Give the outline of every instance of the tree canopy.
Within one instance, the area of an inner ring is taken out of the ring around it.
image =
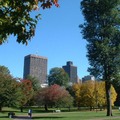
[[[67,73],[65,72],[63,68],[62,68],[54,67],[56,68],[52,68],[50,71],[48,78],[49,85],[57,84],[61,86],[67,86],[69,81],[69,77]]]
[[[35,77],[28,75],[26,79],[31,81],[33,90],[36,92],[37,91],[40,89],[40,84],[39,80]]]
[[[79,83],[74,84],[72,87],[75,94],[74,100],[75,98],[75,103],[78,107],[78,108],[82,106],[88,107],[89,106],[90,108],[95,107],[97,107],[101,109],[102,108],[106,106],[106,102],[105,83],[104,81],[93,81],[89,80],[81,84]],[[115,103],[116,97],[117,95],[115,90],[113,86],[111,88],[112,98],[111,96],[112,102],[112,106],[114,106],[114,101]]]
[[[73,99],[69,93],[65,88],[60,86],[56,84],[52,85],[46,88],[42,88],[41,91],[40,89],[36,97],[37,104],[40,105],[44,105],[45,107],[46,112],[48,110],[48,106],[61,107],[68,107],[72,106],[73,102]]]
[[[10,74],[10,72],[8,68],[4,66],[0,66],[0,112],[2,109],[2,107],[7,106],[17,106],[18,104],[18,102],[20,98],[18,83],[15,78],[13,78]]]
[[[120,28],[119,30],[120,24],[120,10],[119,8],[120,4],[120,0],[91,0],[93,1],[86,0],[82,0],[81,3],[81,9],[85,19],[84,24],[83,24],[80,26],[82,29],[83,38],[87,40],[88,44],[87,45],[88,54],[87,55],[89,62],[91,66],[89,69],[89,72],[97,78],[99,78],[105,80],[106,89],[107,107],[107,116],[111,116],[112,114],[111,99],[111,95],[110,91],[112,82],[115,78],[118,73],[120,73],[120,39],[119,41],[120,35]]]
[[[21,98],[19,103],[21,104],[18,106],[22,107],[33,97],[34,93],[32,85],[32,82],[30,80],[26,80],[24,79],[20,81],[19,86],[21,90]]]
[[[40,18],[40,13],[34,11],[36,10],[40,10],[41,8],[45,9],[47,8],[51,8],[52,5],[59,6],[58,1],[59,0],[4,0],[0,0],[0,44],[4,43],[9,35],[13,35],[12,34],[17,37],[17,42],[20,43],[27,44],[29,39],[30,40],[33,37],[35,33],[35,29],[38,21]],[[33,12],[34,12],[34,15],[30,14]]]
[[[4,66],[0,66],[0,73],[4,75],[10,75],[10,72],[8,68]]]

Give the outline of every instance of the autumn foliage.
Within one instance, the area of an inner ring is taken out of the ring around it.
[[[64,106],[68,107],[72,105],[72,102],[73,100],[71,96],[68,92],[64,87],[59,87],[61,86],[55,84],[51,86],[50,87],[41,89],[38,93],[36,97],[37,104],[40,105],[44,105],[45,107],[46,112],[48,110],[48,106],[60,107],[62,106],[66,107]]]
[[[88,80],[90,81],[87,81],[81,84],[79,83],[80,84],[75,84],[72,86],[75,96],[75,102],[78,107],[84,106],[85,107],[95,107],[106,106],[106,99],[105,86],[105,82],[99,82]],[[114,106],[114,103],[116,99],[117,94],[116,93],[114,88],[113,87],[112,85],[111,90],[112,102],[112,106]]]
[[[33,96],[33,91],[32,84],[30,80],[24,80],[26,79],[22,80],[21,80],[19,84],[19,88],[22,90],[20,90],[21,94],[20,105],[18,106],[23,107]]]
[[[17,41],[18,43],[22,43],[27,45],[28,41],[29,40],[35,35],[35,31],[37,23],[40,19],[40,12],[37,11],[41,11],[41,9],[45,9],[50,8],[54,5],[57,7],[59,7],[58,0],[1,0],[0,3],[0,44],[4,43],[9,35],[13,35],[17,37]],[[34,12],[34,15],[32,15],[30,14]],[[36,10],[37,12],[35,12]]]

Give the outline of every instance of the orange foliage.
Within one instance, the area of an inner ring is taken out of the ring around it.
[[[32,84],[30,80],[21,80],[20,86],[21,88],[21,95],[22,93],[21,98],[21,104],[22,106],[26,104],[28,100],[30,100],[33,96],[33,91]]]

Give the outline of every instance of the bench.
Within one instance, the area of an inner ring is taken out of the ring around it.
[[[55,110],[56,114],[57,113],[61,112],[61,110]]]

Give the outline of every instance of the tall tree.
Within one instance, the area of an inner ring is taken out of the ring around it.
[[[18,82],[10,75],[10,72],[8,68],[4,66],[0,66],[0,112],[2,109],[2,107],[7,106],[16,106],[18,105],[18,101],[20,98],[20,96],[19,91],[20,91],[18,86]]]
[[[23,43],[26,43],[27,45],[28,40],[29,40],[34,36],[35,32],[36,25],[38,21],[40,18],[40,13],[36,12],[33,13],[35,13],[34,15],[32,14],[34,10],[39,10],[41,8],[46,9],[44,8],[49,8],[53,5],[57,6],[58,8],[58,0],[5,0],[1,0],[0,3],[0,44],[1,44],[6,41],[7,37],[12,34],[15,36],[17,36],[17,42],[25,44]]]
[[[105,89],[105,83],[106,82],[102,81],[97,82],[96,80],[95,85],[95,97],[96,101],[95,99],[96,102],[98,107],[106,106],[106,102]],[[112,84],[111,86],[111,101],[112,99],[111,105],[114,106],[114,101],[115,103],[116,97],[117,95],[115,90]]]
[[[96,76],[96,77],[100,77],[101,79],[105,80],[106,95],[107,101],[107,116],[112,116],[111,97],[111,90],[110,92],[112,82],[115,78],[115,75],[119,73],[120,71],[120,39],[119,41],[120,35],[120,10],[119,8],[120,4],[120,0],[82,0],[81,5],[81,9],[85,19],[84,24],[80,26],[82,28],[82,32],[84,39],[86,39],[88,43],[87,46],[88,53],[87,55],[91,68],[89,68],[90,73]]]
[[[76,106],[77,104],[78,109],[79,109],[81,101],[80,102],[81,92],[81,88],[82,84],[80,83],[75,83],[75,85],[74,83],[72,87],[74,94],[73,93],[74,97]]]
[[[26,79],[30,81],[31,81],[33,90],[34,91],[33,96],[27,103],[27,105],[30,105],[28,106],[33,105],[31,106],[35,105],[35,97],[37,93],[40,89],[41,88],[39,80],[35,77],[33,77],[29,75],[28,75]]]
[[[95,84],[95,82],[91,80],[89,80],[87,81],[82,84],[80,94],[80,99],[79,97],[80,101],[80,105],[83,106],[87,106],[85,107],[89,106],[91,111],[92,107],[96,106],[95,105],[95,97],[94,92],[95,88],[94,90],[95,86],[94,82]]]
[[[23,111],[23,106],[27,104],[26,103],[30,100],[31,100],[32,96],[33,98],[34,93],[32,85],[32,82],[30,80],[26,80],[24,79],[20,81],[19,86],[21,94],[20,98],[21,96],[21,99],[19,101],[19,106],[21,110],[22,113]]]
[[[57,84],[61,86],[67,86],[69,81],[69,77],[67,73],[65,72],[63,68],[62,68],[54,67],[56,68],[52,68],[50,71],[50,75],[49,73],[48,79],[49,85]]]

